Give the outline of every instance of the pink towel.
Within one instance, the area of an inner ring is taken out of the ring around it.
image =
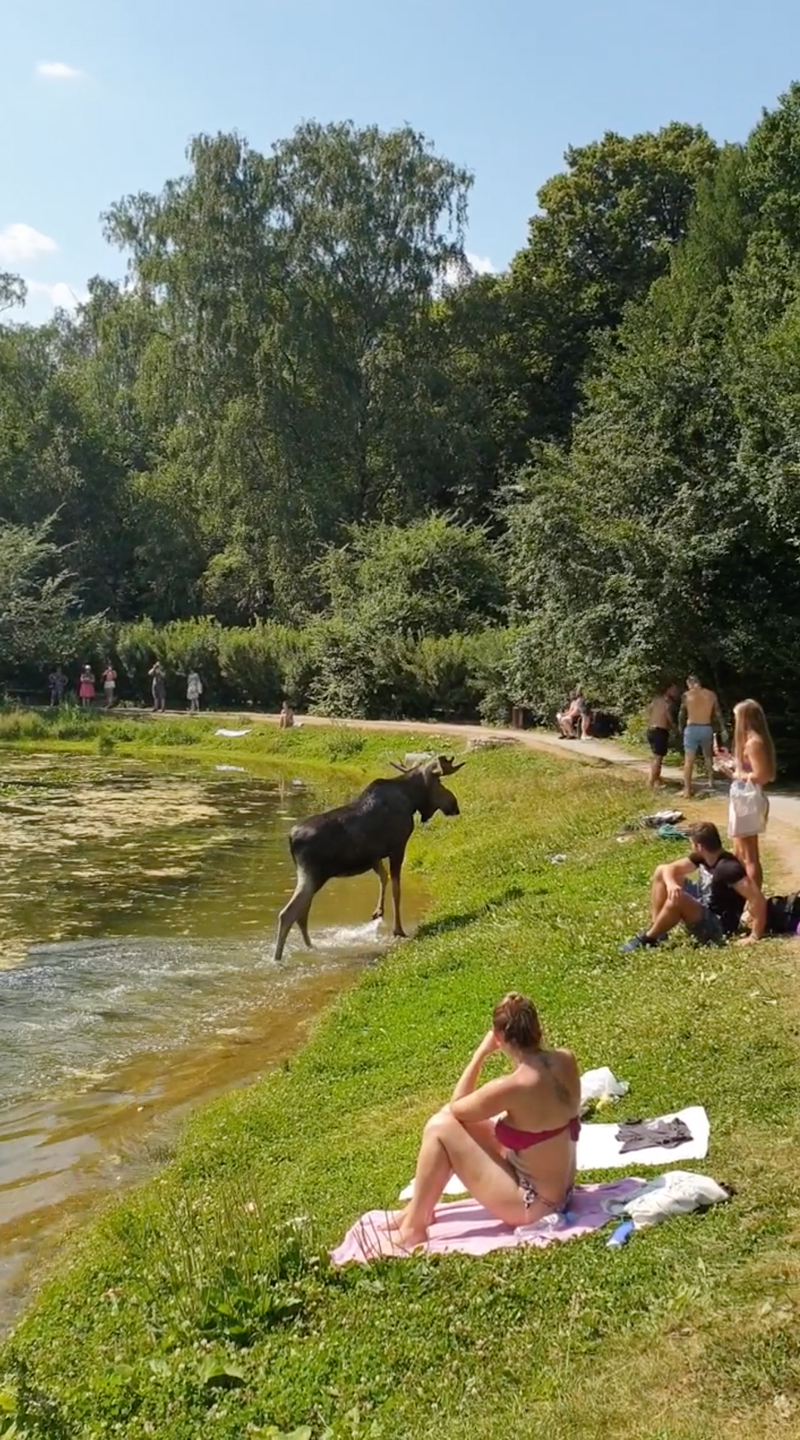
[[[575,1186],[568,1212],[562,1223],[540,1233],[527,1236],[493,1217],[471,1198],[437,1206],[427,1244],[417,1253],[434,1254],[456,1252],[479,1256],[497,1249],[523,1245],[542,1247],[551,1243],[580,1237],[600,1228],[611,1218],[607,1207],[610,1202],[624,1203],[646,1183],[639,1179],[626,1178],[609,1183]],[[365,1214],[351,1228],[330,1257],[336,1267],[350,1262],[367,1263],[384,1255],[400,1257],[408,1253],[392,1246],[385,1228],[386,1210],[375,1210]]]

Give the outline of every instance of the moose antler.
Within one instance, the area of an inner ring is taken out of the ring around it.
[[[389,762],[390,767],[395,769],[402,774],[407,774],[409,769],[404,763],[391,760]]]
[[[441,776],[446,776],[454,774],[462,768],[466,762],[455,764],[453,756],[449,757],[442,755],[438,756],[438,764]]]

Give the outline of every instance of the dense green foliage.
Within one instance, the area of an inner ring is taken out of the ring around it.
[[[796,1306],[796,1168],[798,1109],[795,963],[780,941],[760,947],[756,971],[750,949],[734,947],[705,958],[680,936],[658,950],[619,956],[618,941],[639,922],[653,860],[675,852],[644,833],[620,847],[614,833],[647,800],[643,786],[603,771],[507,749],[473,754],[457,781],[462,817],[417,831],[409,859],[425,875],[434,903],[415,941],[398,946],[338,1002],[291,1063],[193,1118],[169,1167],[76,1240],[0,1357],[0,1419],[29,1440],[88,1440],[155,1435],[164,1440],[302,1433],[309,1440],[447,1440],[535,1435],[547,1440],[716,1440],[721,1434],[771,1435],[793,1416],[800,1371]],[[608,1251],[602,1234],[544,1251],[381,1263],[367,1271],[332,1272],[323,1254],[363,1208],[393,1204],[413,1165],[421,1124],[448,1092],[486,1026],[493,1002],[509,987],[533,992],[553,1042],[573,1045],[583,1068],[606,1063],[631,1083],[630,1113],[656,1114],[685,1103],[705,1102],[713,1125],[707,1171],[737,1188],[731,1204],[639,1234],[622,1252]],[[333,755],[340,736],[325,727],[291,732],[260,724],[243,741],[214,741],[207,722],[108,722],[82,717],[85,732],[171,743],[219,744],[249,764],[282,756],[295,768]],[[348,731],[348,763],[379,773],[397,753],[397,737]],[[403,743],[423,749],[432,738],[410,736]]]
[[[130,682],[140,685],[149,632],[156,625],[182,676],[177,621],[214,622],[238,632],[198,654],[210,690],[231,702],[271,703],[279,691],[351,714],[476,713],[485,701],[466,673],[476,634],[514,627],[493,649],[490,710],[525,701],[546,712],[579,680],[598,701],[630,710],[659,678],[699,667],[729,701],[753,691],[783,726],[783,742],[800,737],[800,708],[791,678],[800,659],[800,508],[798,497],[800,387],[800,86],[793,86],[742,145],[716,146],[700,128],[674,122],[655,134],[605,137],[566,152],[564,170],[541,187],[527,240],[503,275],[473,275],[463,251],[470,173],[444,159],[414,130],[306,123],[264,156],[235,135],[197,136],[188,149],[189,172],[156,194],[129,196],[110,208],[105,231],[128,258],[125,284],[92,279],[87,304],[38,328],[11,322],[24,285],[0,275],[0,524],[37,530],[43,523],[75,576],[82,614],[103,614]],[[430,699],[440,671],[463,697]],[[61,651],[74,664],[84,640]]]

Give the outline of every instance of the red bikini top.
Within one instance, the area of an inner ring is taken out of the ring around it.
[[[544,1142],[568,1130],[572,1140],[578,1142],[581,1125],[580,1118],[577,1116],[572,1118],[563,1125],[554,1129],[540,1132],[529,1132],[518,1129],[510,1124],[502,1117],[495,1122],[495,1135],[499,1143],[507,1149],[516,1152]]]

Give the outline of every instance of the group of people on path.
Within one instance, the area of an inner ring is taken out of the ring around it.
[[[711,790],[715,770],[730,780],[727,827],[731,851],[725,850],[717,826],[708,822],[691,828],[692,847],[689,855],[671,864],[657,866],[651,882],[651,914],[649,926],[623,945],[623,952],[659,944],[681,922],[699,944],[718,943],[736,935],[744,921],[750,927],[742,943],[758,942],[767,931],[768,903],[763,892],[763,872],[759,842],[766,829],[770,806],[764,788],[776,779],[776,759],[774,746],[762,705],[749,698],[734,706],[733,748],[727,749],[728,737],[717,694],[691,675],[680,703],[678,725],[682,733],[684,756],[683,797],[691,798],[693,772],[698,752],[703,756]],[[679,693],[672,685],[656,696],[650,706],[648,738],[652,754],[651,785],[658,785]]]
[[[166,672],[160,661],[156,660],[147,673],[151,684],[152,708],[155,713],[166,711]],[[76,688],[76,692],[80,707],[89,709],[95,704],[97,682],[92,668],[87,662],[81,669]],[[51,707],[58,706],[64,703],[69,687],[69,680],[62,667],[58,664],[48,677],[49,703]],[[117,695],[117,673],[109,658],[100,678],[104,701],[104,710],[110,710],[115,706]],[[187,675],[187,706],[191,714],[199,712],[203,686],[201,678],[196,669],[192,668]]]
[[[82,708],[90,708],[94,702],[96,691],[96,682],[94,673],[90,665],[86,664],[81,669],[76,688],[77,698]],[[49,703],[52,708],[63,703],[69,686],[68,677],[59,664],[48,676]],[[101,681],[106,709],[111,709],[115,703],[117,682],[117,673],[109,659],[101,676]]]
[[[683,796],[689,798],[692,794],[694,770],[698,753],[702,754],[706,768],[708,784],[713,785],[715,734],[725,743],[728,737],[718,698],[714,691],[702,685],[696,675],[689,675],[682,698],[679,687],[673,684],[660,691],[653,699],[649,708],[647,737],[652,756],[650,776],[651,784],[654,788],[661,782],[662,765],[669,749],[670,733],[675,723],[675,710],[680,700],[677,726],[682,738],[684,756],[683,777]]]
[[[776,759],[774,745],[762,706],[753,699],[742,700],[734,708],[733,750],[727,749],[728,735],[717,694],[691,675],[679,705],[678,727],[682,735],[684,757],[682,798],[691,798],[693,791],[693,773],[698,753],[703,754],[709,790],[713,788],[714,771],[730,780],[728,831],[735,853],[744,865],[749,876],[760,886],[762,877],[758,837],[765,832],[769,811],[765,788],[776,779]],[[679,694],[677,686],[669,686],[651,701],[647,736],[651,751],[650,783],[654,788],[660,783],[663,760],[668,752],[670,731]]]

